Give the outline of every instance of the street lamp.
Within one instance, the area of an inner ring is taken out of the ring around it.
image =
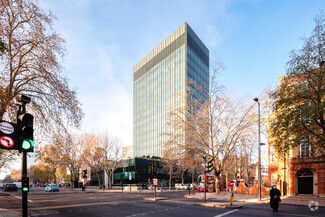
[[[254,98],[254,102],[255,100],[258,104],[258,201],[261,201],[261,151],[260,134],[260,103],[258,99],[259,98]]]

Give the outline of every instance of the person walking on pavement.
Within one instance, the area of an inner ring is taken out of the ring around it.
[[[276,185],[273,185],[271,190],[270,191],[270,205],[273,210],[272,212],[278,212],[279,204],[280,201],[281,203],[280,195],[281,195],[279,190],[276,187]]]

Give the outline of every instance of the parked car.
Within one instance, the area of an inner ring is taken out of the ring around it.
[[[175,189],[178,190],[188,190],[189,188],[189,184],[185,184],[177,183],[179,184],[175,184]]]
[[[184,190],[188,190],[190,188],[190,184],[183,184],[183,188]]]
[[[175,184],[175,189],[177,190],[181,190],[182,189],[182,185],[184,184],[178,183]]]
[[[141,182],[139,185],[141,189],[148,189],[148,183],[144,182]]]
[[[16,184],[17,188],[20,189],[22,188],[22,182],[21,181],[19,182],[14,182],[12,183]]]
[[[49,192],[52,191],[54,192],[55,191],[59,192],[59,187],[57,185],[53,184],[50,184],[45,187],[45,191]]]
[[[5,184],[4,187],[4,191],[17,191],[18,189],[17,185],[13,183],[9,184]]]

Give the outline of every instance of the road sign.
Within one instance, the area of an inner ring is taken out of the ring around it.
[[[9,122],[1,120],[0,121],[0,148],[3,149],[16,149],[16,124],[14,123]]]
[[[158,180],[159,179],[153,179],[153,185],[157,186]]]
[[[8,148],[8,149],[13,147],[14,145],[14,141],[11,137],[7,136],[1,136],[0,139],[0,143],[4,148]]]
[[[14,131],[14,127],[11,123],[3,121],[0,123],[0,131],[3,133],[8,135],[13,133]]]
[[[132,180],[132,174],[133,173],[129,172],[129,180]]]

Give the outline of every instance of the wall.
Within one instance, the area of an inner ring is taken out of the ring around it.
[[[244,194],[251,195],[258,195],[258,180],[253,187],[249,188],[247,188],[244,184],[244,182],[240,182],[239,186],[237,187],[234,186],[234,193]],[[270,188],[264,187],[262,184],[261,189],[261,195],[269,195]]]

